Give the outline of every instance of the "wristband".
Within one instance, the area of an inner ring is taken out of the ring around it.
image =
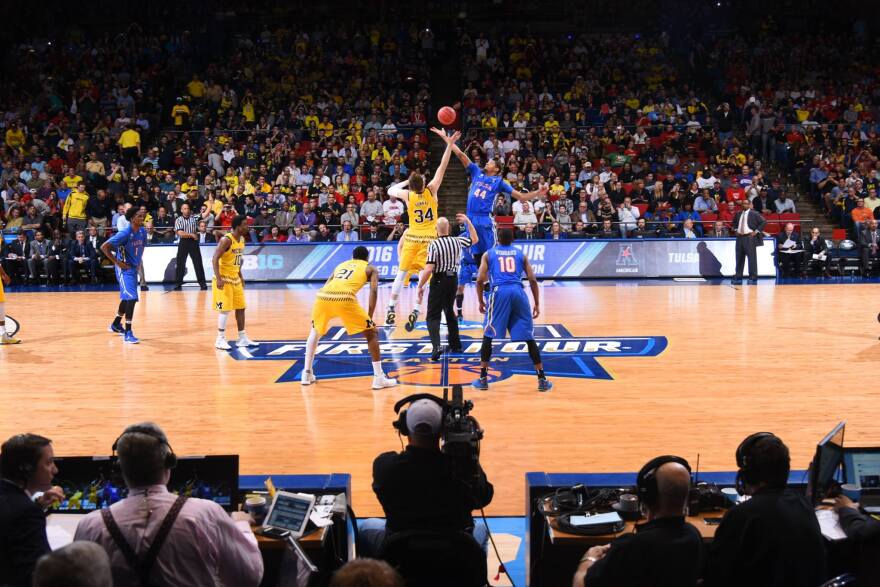
[[[582,558],[580,561],[580,563],[588,562],[593,563],[597,562],[597,558],[590,556],[589,556]]]

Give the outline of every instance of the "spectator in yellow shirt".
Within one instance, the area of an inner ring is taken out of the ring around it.
[[[87,225],[87,216],[86,209],[89,197],[82,182],[80,182],[72,192],[66,197],[63,209],[63,221],[67,228],[70,238],[75,238],[77,231],[86,231]]]
[[[19,126],[17,122],[13,122],[10,128],[5,132],[5,143],[11,149],[20,151],[25,143],[25,136],[23,131]]]
[[[333,137],[334,126],[327,116],[324,116],[321,122],[316,125],[322,136],[329,138]]]
[[[83,178],[76,173],[73,168],[68,168],[66,175],[62,178],[62,182],[64,183],[66,187],[72,190],[78,185],[82,183]]]
[[[183,129],[188,127],[191,113],[189,107],[183,102],[181,98],[177,98],[177,102],[172,109],[171,115],[175,129]]]
[[[550,114],[544,124],[545,131],[549,132],[554,133],[558,132],[559,128],[559,122],[555,120],[554,114]]]
[[[136,129],[136,125],[130,124],[127,129],[120,136],[117,142],[119,146],[122,157],[126,164],[130,164],[133,162],[139,162],[141,157],[141,138],[139,133]]]
[[[204,83],[200,80],[198,75],[194,74],[191,80],[187,85],[187,90],[189,94],[192,98],[200,100],[204,98],[206,93],[206,88]]]

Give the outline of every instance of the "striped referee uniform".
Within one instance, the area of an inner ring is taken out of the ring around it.
[[[433,348],[432,358],[437,359],[440,353],[440,334],[441,312],[445,314],[448,333],[448,343],[450,352],[461,352],[462,348],[455,311],[453,306],[458,284],[457,278],[462,250],[472,245],[471,239],[467,236],[446,236],[439,237],[430,244],[426,263],[433,265],[433,272],[427,307],[426,322]]]
[[[207,289],[204,269],[197,236],[194,239],[192,235],[197,235],[198,216],[191,213],[188,217],[181,215],[175,221],[174,230],[179,239],[176,261],[175,289],[181,289],[186,269],[186,263],[187,255],[192,261],[198,282],[203,290]]]

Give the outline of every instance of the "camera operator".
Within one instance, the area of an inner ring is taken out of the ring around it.
[[[439,404],[429,399],[421,399],[413,402],[406,411],[406,427],[409,433],[407,447],[402,453],[388,452],[378,455],[373,464],[373,489],[384,510],[386,520],[369,519],[359,523],[359,552],[362,556],[377,557],[387,534],[409,530],[459,530],[471,532],[476,540],[485,550],[488,539],[488,530],[482,520],[475,524],[472,514],[472,510],[483,508],[491,502],[494,490],[478,463],[473,475],[466,481],[459,477],[459,464],[439,449],[443,422],[443,410]]]

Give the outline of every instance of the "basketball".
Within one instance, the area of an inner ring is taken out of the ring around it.
[[[453,108],[448,106],[444,106],[438,111],[437,116],[438,120],[442,125],[447,126],[451,125],[455,122],[456,118],[456,113]]]

